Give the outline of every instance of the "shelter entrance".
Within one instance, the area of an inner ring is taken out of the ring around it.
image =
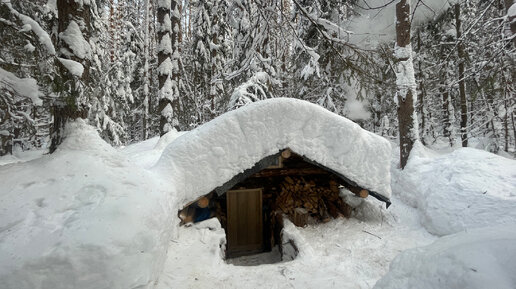
[[[263,251],[263,241],[262,202],[262,189],[244,189],[242,190],[231,190],[226,193],[227,205],[227,228],[226,233],[227,239],[226,256],[231,258],[249,254],[258,253]]]
[[[214,189],[211,193],[200,198],[183,209],[180,214],[183,223],[198,222],[211,217],[217,217],[226,233],[226,241],[225,254],[226,259],[237,258],[267,252],[279,252],[282,261],[291,260],[297,255],[297,247],[292,240],[284,240],[282,232],[285,217],[298,227],[330,221],[332,218],[347,217],[351,216],[352,207],[342,199],[343,194],[359,199],[365,198],[371,193],[377,195],[359,186],[342,175],[285,148],[277,154],[264,158],[253,167],[241,173],[223,185]],[[267,256],[261,259],[278,259],[274,257]]]

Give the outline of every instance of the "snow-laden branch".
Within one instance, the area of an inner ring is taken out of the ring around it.
[[[36,34],[40,42],[46,49],[51,55],[55,55],[56,53],[54,46],[50,37],[48,34],[35,20],[28,16],[20,13],[12,7],[11,3],[6,3],[2,3],[7,6],[13,14],[21,20],[24,25],[28,25],[32,31]]]

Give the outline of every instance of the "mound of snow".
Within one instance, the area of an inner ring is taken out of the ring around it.
[[[169,193],[169,189],[161,186],[161,181],[148,171],[135,166],[100,138],[94,128],[79,120],[67,126],[67,138],[56,152],[31,161],[0,166],[0,287],[8,289],[67,288],[152,288],[162,270],[170,237],[176,230],[177,223],[175,201]]]
[[[181,194],[179,198],[186,202],[211,191],[245,170],[250,168],[265,157],[276,154],[279,150],[287,148],[343,175],[363,187],[389,198],[391,193],[390,184],[390,143],[381,137],[360,128],[360,126],[345,118],[330,112],[320,106],[296,99],[276,98],[253,103],[227,113],[182,136],[168,146],[155,168],[165,177],[169,176],[174,178],[177,192]]]
[[[412,249],[403,252],[391,263],[389,273],[376,283],[374,289],[399,289],[408,288],[431,289],[439,288],[460,289],[464,288],[475,289],[493,288],[502,289],[509,289],[516,288],[516,225],[512,224],[473,230],[443,237],[439,239],[429,246]]]
[[[516,161],[502,157],[480,150],[469,148],[460,148],[450,153],[439,155],[418,144],[413,151],[406,167],[402,172],[392,172],[400,174],[394,177],[392,182],[393,190],[399,194],[400,198],[411,205],[418,208],[422,216],[422,223],[429,232],[439,235],[447,235],[468,229],[516,222]]]
[[[163,152],[164,149],[177,138],[187,132],[180,131],[182,132],[180,132],[176,131],[178,130],[172,129],[172,130],[168,132],[164,135],[160,137],[154,148],[156,150]]]
[[[165,148],[172,142],[177,138],[186,132],[182,131],[178,132],[174,129],[173,129],[161,137],[157,136],[152,138],[141,142],[132,144],[125,147],[120,147],[119,150],[120,153],[125,156],[132,162],[138,166],[148,169],[155,165],[161,156]],[[166,178],[170,180],[170,177]]]

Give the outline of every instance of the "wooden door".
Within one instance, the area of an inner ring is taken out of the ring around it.
[[[246,189],[244,190],[233,190],[227,192],[227,257],[234,257],[247,255],[263,251],[262,207],[262,189]]]

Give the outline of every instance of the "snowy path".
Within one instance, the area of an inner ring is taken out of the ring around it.
[[[300,246],[305,254],[293,261],[257,266],[236,266],[224,263],[217,253],[218,241],[223,231],[215,231],[200,227],[180,228],[178,238],[171,243],[168,252],[168,258],[157,289],[180,288],[349,288],[372,288],[377,280],[388,271],[389,264],[398,253],[406,249],[431,243],[436,238],[429,234],[420,226],[416,211],[393,198],[393,206],[387,211],[383,210],[381,215],[379,209],[369,204],[362,206],[358,211],[370,213],[369,219],[338,219],[325,224],[297,229],[306,242]]]
[[[232,264],[236,266],[253,266],[265,264],[272,264],[281,262],[282,259],[278,244],[272,248],[271,252],[266,252],[258,254],[247,256],[243,256],[227,260],[227,264]]]

